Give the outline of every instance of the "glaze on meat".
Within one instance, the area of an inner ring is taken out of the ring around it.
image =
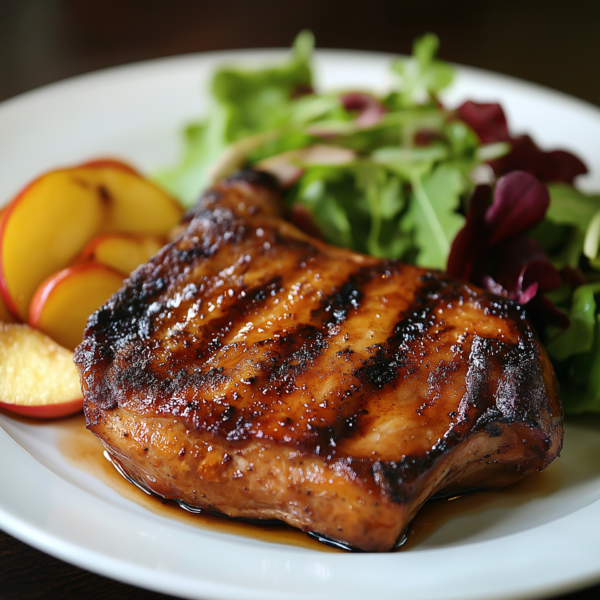
[[[263,173],[243,172],[215,186],[186,217],[180,235],[148,263],[135,271],[124,287],[91,317],[75,358],[82,377],[87,425],[99,438],[124,473],[143,488],[184,505],[243,518],[278,519],[346,547],[369,551],[392,550],[420,506],[431,496],[482,487],[499,489],[547,466],[557,455],[562,445],[562,414],[553,370],[520,306],[438,272],[356,254],[312,239],[282,218],[282,203],[275,183]]]

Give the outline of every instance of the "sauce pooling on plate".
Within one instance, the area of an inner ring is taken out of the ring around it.
[[[206,513],[192,514],[181,508],[176,502],[149,495],[127,481],[104,456],[104,448],[94,435],[86,430],[83,416],[79,415],[56,424],[59,431],[58,447],[65,460],[84,471],[92,474],[123,497],[160,516],[178,521],[190,526],[277,544],[289,545],[322,552],[343,552],[332,548],[285,524],[272,522],[267,523],[243,521]],[[546,496],[559,489],[562,479],[560,466],[556,465],[541,474],[534,474],[517,484],[499,491],[483,491],[442,500],[428,502],[419,512],[408,528],[406,542],[397,550],[402,552],[417,549],[445,525],[466,516],[485,513],[496,508],[516,507],[537,498]]]

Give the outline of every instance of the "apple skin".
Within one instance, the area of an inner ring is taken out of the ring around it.
[[[23,324],[12,324],[0,323],[0,409],[23,416],[42,419],[58,418],[79,412],[83,405],[83,400],[78,372],[73,362],[73,354],[47,336]]]
[[[79,398],[74,400],[49,405],[29,406],[18,405],[0,402],[0,409],[25,417],[46,420],[57,419],[80,413],[83,407],[83,398]]]
[[[92,192],[70,185],[71,175],[67,170],[49,172],[37,178],[28,185],[13,199],[0,216],[0,292],[9,310],[22,321],[26,321],[29,302],[39,283],[54,272],[68,265],[79,253],[90,238],[94,236],[102,222],[104,210],[102,203]],[[66,194],[59,193],[67,186],[70,193]]]
[[[122,287],[124,275],[100,263],[88,262],[66,268],[52,275],[43,282],[36,291],[30,305],[28,324],[44,333],[66,348],[73,350],[81,342],[88,317],[110,298],[112,294]]]
[[[164,237],[181,218],[184,211],[174,198],[146,179],[130,166],[114,159],[103,158],[85,163],[81,166],[51,171],[35,179],[20,192],[0,215],[0,292],[9,311],[23,321],[27,321],[28,309],[33,293],[45,278],[69,265],[92,238],[100,234],[111,233],[151,234]]]
[[[110,167],[123,170],[139,177],[143,177],[143,175],[136,169],[127,163],[118,159],[106,157],[107,158],[98,158],[87,161],[79,165],[80,168],[103,168]]]

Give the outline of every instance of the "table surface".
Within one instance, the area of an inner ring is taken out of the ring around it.
[[[271,0],[222,0],[218,2],[143,0],[0,0],[0,101],[51,82],[98,69],[141,60],[184,53],[234,48],[287,47],[301,28],[312,29],[320,47],[409,53],[413,38],[428,31],[435,31],[442,41],[440,56],[444,59],[515,76],[560,90],[600,106],[600,86],[597,29],[600,18],[600,4],[584,0],[538,1],[506,0],[496,3],[473,0],[422,0],[413,2],[374,0],[368,2],[307,0],[295,4]],[[85,571],[43,554],[0,531],[0,599],[68,598],[157,599],[167,597],[127,585]],[[595,600],[600,597],[600,585],[559,597],[563,600]]]

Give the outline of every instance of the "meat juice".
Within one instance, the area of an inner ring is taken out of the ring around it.
[[[179,521],[191,526],[268,542],[295,546],[322,552],[345,552],[321,543],[297,529],[282,523],[264,523],[243,521],[206,513],[199,514],[187,512],[174,501],[166,500],[146,493],[125,479],[104,455],[104,448],[94,435],[86,430],[83,414],[55,424],[60,431],[58,445],[60,452],[69,463],[93,475],[125,498],[160,516]],[[481,513],[494,508],[516,507],[537,498],[546,496],[558,490],[562,479],[560,469],[550,468],[542,473],[534,473],[518,483],[498,491],[481,491],[440,500],[431,500],[423,506],[408,527],[406,541],[397,551],[403,552],[415,549],[441,527],[450,521],[464,516]]]

